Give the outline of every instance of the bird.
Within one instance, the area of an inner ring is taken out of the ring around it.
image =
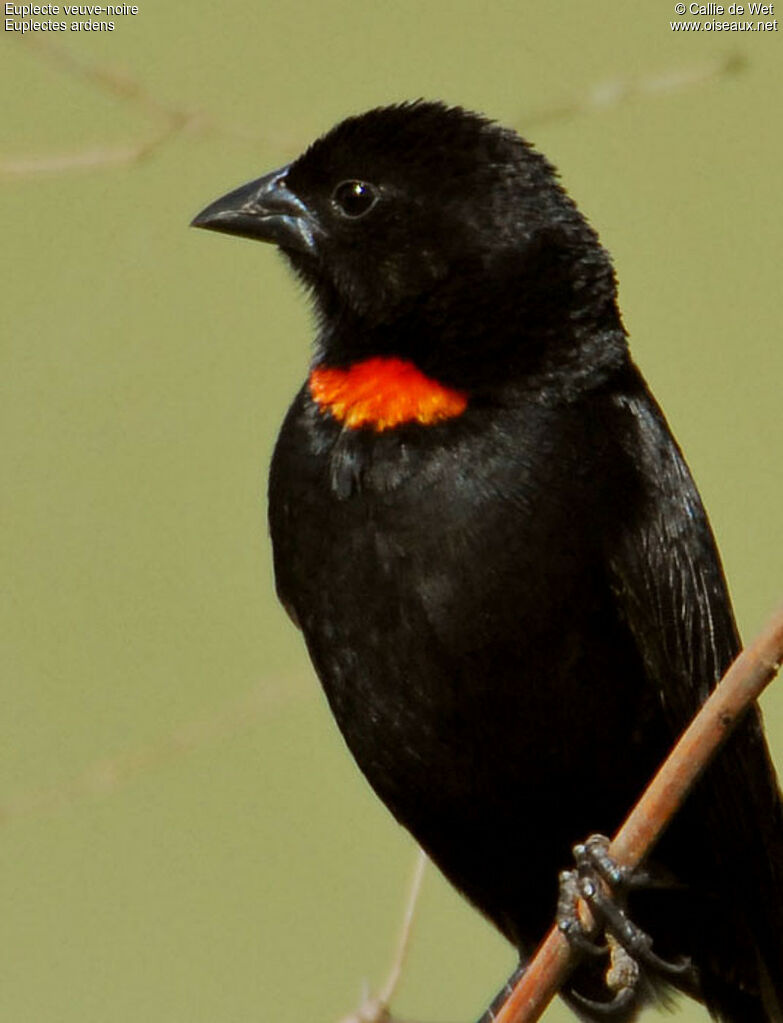
[[[522,969],[559,910],[563,870],[587,835],[612,835],[668,751],[741,647],[714,535],[685,459],[629,350],[611,257],[545,157],[515,131],[463,107],[421,98],[350,115],[313,142],[296,160],[211,202],[192,222],[198,227],[275,244],[309,294],[316,324],[312,363],[278,433],[269,478],[269,519],[277,593],[303,638],[343,738],[372,788],[460,893],[516,947]],[[783,814],[780,793],[757,707],[740,724],[645,862],[643,879],[618,895],[618,906],[654,949],[654,956],[630,956],[637,973],[614,1000],[606,987],[606,962],[599,955],[582,957],[562,995],[579,1019],[631,1021],[645,1007],[684,992],[725,1023],[783,1021]]]

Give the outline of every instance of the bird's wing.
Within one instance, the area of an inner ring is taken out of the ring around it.
[[[658,694],[674,742],[741,648],[725,581],[711,530],[689,471],[661,413],[639,377],[634,385],[614,399],[622,448],[617,457],[617,471],[623,473],[627,505],[619,510],[606,541],[609,575],[619,615],[625,621],[643,661],[646,677]],[[751,988],[765,992],[764,1000],[776,1020],[783,1004],[783,952],[779,936],[783,931],[783,814],[777,782],[762,731],[760,712],[754,707],[710,767],[673,831],[687,837],[676,857],[696,858],[694,870],[702,871],[697,848],[710,848],[701,880],[713,889],[740,932],[744,932],[748,951],[755,942],[761,966],[740,966],[730,946],[713,975],[718,981],[732,970]],[[714,991],[715,1005],[723,997]]]
[[[657,685],[667,717],[675,731],[685,726],[741,648],[727,589],[712,533],[692,477],[657,405],[641,383],[639,389],[615,398],[621,419],[620,437],[623,448],[617,460],[617,471],[623,475],[619,492],[627,494],[627,505],[617,510],[619,525],[607,540],[607,559],[612,587],[620,614],[632,633],[649,679]]]

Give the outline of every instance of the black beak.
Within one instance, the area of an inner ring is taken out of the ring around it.
[[[315,256],[320,227],[308,208],[286,185],[286,175],[289,168],[286,166],[261,178],[242,186],[210,204],[193,219],[192,226],[275,243],[283,249],[292,250]]]

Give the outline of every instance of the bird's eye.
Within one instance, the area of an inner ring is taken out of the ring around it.
[[[352,219],[356,219],[363,216],[371,210],[378,200],[379,196],[378,188],[370,183],[358,180],[346,180],[337,185],[332,195],[332,201],[342,215]]]

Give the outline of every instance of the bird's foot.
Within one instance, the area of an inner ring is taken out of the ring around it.
[[[579,1003],[593,1012],[610,1015],[622,1011],[632,1002],[640,978],[642,966],[658,974],[682,975],[692,967],[687,957],[671,963],[652,951],[652,939],[628,917],[625,907],[625,897],[630,889],[651,884],[646,872],[634,870],[617,863],[609,854],[609,840],[603,835],[594,835],[573,848],[575,869],[561,872],[557,916],[558,927],[573,948],[581,954],[593,956],[609,955],[609,964],[605,978],[607,987],[615,996],[605,1003],[587,999],[571,988],[570,994]],[[596,934],[605,934],[605,942],[596,941]]]

